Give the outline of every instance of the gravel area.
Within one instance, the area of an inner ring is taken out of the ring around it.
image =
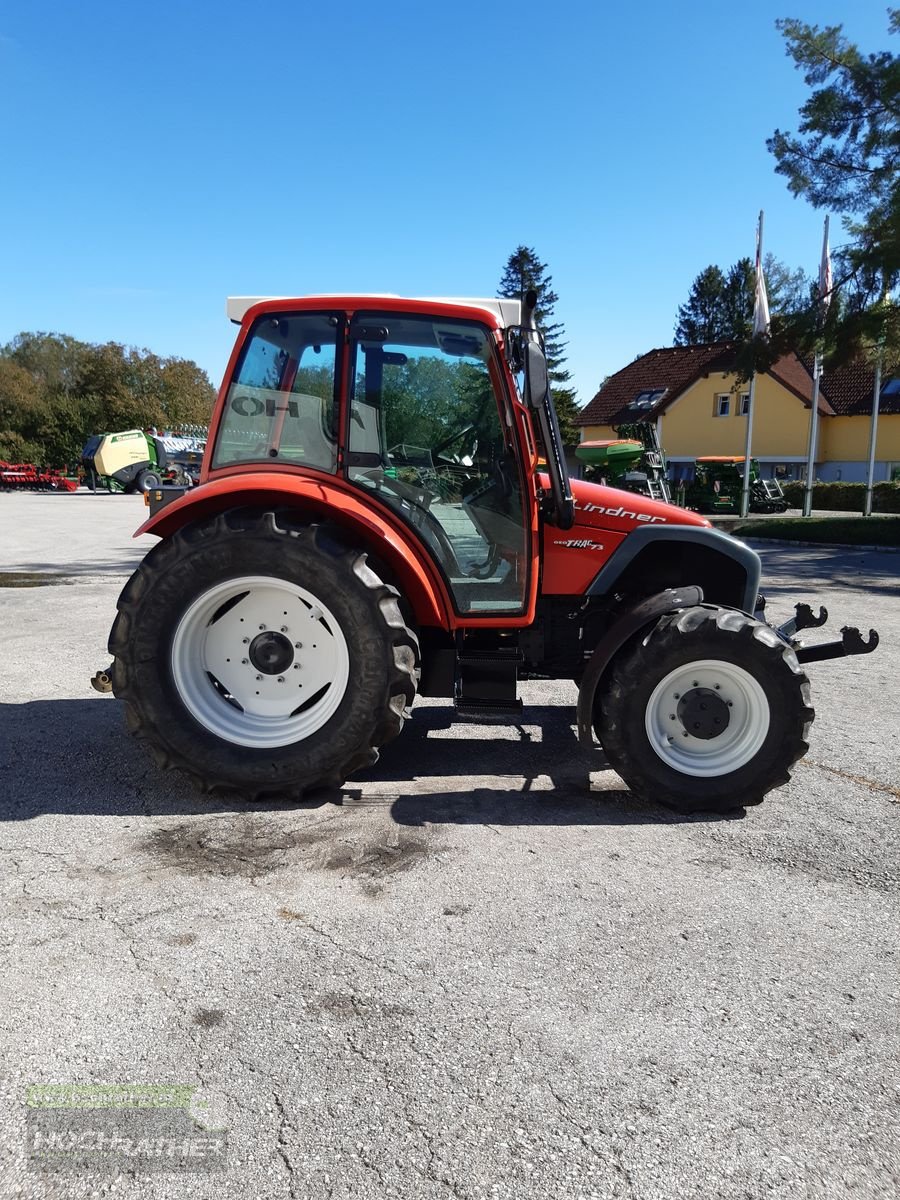
[[[900,1191],[900,747],[900,555],[783,547],[762,550],[769,613],[784,620],[796,599],[828,605],[832,632],[847,624],[878,628],[883,641],[875,655],[809,666],[817,714],[810,753],[789,784],[742,818],[684,817],[634,800],[597,756],[578,750],[572,725],[573,684],[526,684],[521,726],[455,725],[445,702],[426,701],[375,769],[315,805],[230,805],[202,799],[178,773],[161,773],[125,732],[118,702],[90,691],[88,677],[108,663],[105,642],[120,585],[154,539],[130,540],[145,511],[139,497],[0,495],[0,913],[0,1082],[0,1197],[82,1197],[467,1200],[779,1200],[896,1197]],[[26,1159],[26,1096],[30,1084],[192,1084],[195,1116],[228,1132],[225,1168],[215,1173],[39,1172]]]

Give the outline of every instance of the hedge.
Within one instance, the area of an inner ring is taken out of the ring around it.
[[[842,545],[868,545],[892,547],[900,546],[900,519],[892,516],[874,516],[864,519],[856,517],[790,518],[778,516],[764,519],[750,519],[738,523],[732,531],[737,538],[758,538]]]
[[[813,490],[812,509],[831,511],[862,513],[864,506],[866,486],[861,483],[832,482],[815,484]],[[873,511],[887,513],[900,513],[900,482],[892,483],[884,482],[875,484],[873,491]],[[784,494],[791,508],[803,508],[804,484],[800,482],[788,482],[783,485]]]

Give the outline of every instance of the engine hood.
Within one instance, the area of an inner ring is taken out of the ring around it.
[[[575,511],[575,527],[598,528],[625,533],[649,525],[658,527],[679,525],[710,528],[711,522],[704,517],[674,505],[661,502],[639,494],[581,480],[571,480]]]

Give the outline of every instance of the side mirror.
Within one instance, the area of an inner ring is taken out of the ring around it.
[[[549,381],[545,356],[537,343],[530,341],[526,344],[525,363],[525,387],[527,403],[534,409],[540,408],[547,396],[549,385]]]

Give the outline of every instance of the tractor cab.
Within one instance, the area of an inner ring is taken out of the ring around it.
[[[206,461],[205,481],[257,470],[323,475],[363,493],[413,531],[439,570],[458,614],[523,614],[532,606],[536,585],[537,524],[535,475],[537,459],[531,421],[508,364],[509,345],[514,345],[534,406],[548,410],[538,426],[554,422],[543,354],[536,335],[520,328],[522,303],[510,301],[416,302],[414,312],[385,296],[326,308],[296,301],[280,312],[277,302],[267,302],[246,326],[223,391]],[[557,437],[549,487],[563,508],[572,502]]]

